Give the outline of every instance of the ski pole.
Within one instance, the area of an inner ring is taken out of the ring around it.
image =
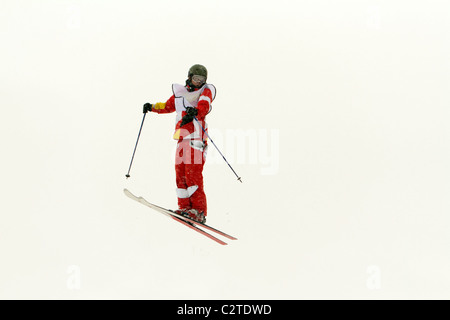
[[[129,172],[126,175],[127,180],[130,176],[130,172],[133,161],[135,154],[138,143],[140,136],[141,132],[144,122],[146,114],[146,112],[144,112],[144,113],[141,125],[139,131],[139,132],[136,143],[131,160],[130,165],[128,171]]]
[[[224,160],[230,168],[232,171],[236,176],[238,181],[239,181],[242,183],[241,177],[239,177],[235,171],[226,159],[225,157],[216,145],[209,135],[203,127],[197,118],[194,115],[194,118],[200,126],[201,127],[203,131],[214,146],[220,154]]]

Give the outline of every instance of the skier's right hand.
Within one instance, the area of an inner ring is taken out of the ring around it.
[[[198,110],[196,108],[192,107],[186,107],[186,115],[183,116],[180,126],[181,127],[190,122],[193,121],[194,117],[198,114]]]
[[[151,112],[152,110],[152,104],[148,103],[145,103],[143,106],[143,113]]]

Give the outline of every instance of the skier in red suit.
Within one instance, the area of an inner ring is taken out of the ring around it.
[[[200,222],[205,223],[207,214],[207,204],[203,181],[203,174],[202,174],[207,152],[207,137],[204,131],[208,132],[205,118],[212,108],[211,104],[215,97],[216,93],[215,87],[211,84],[206,84],[207,76],[207,69],[202,65],[196,64],[189,69],[188,78],[185,85],[175,84],[172,85],[173,95],[165,102],[160,102],[153,104],[148,103],[144,104],[144,112],[153,112],[161,114],[177,112],[174,139],[178,141],[175,160],[176,182],[177,187],[178,207],[179,208],[176,212]]]

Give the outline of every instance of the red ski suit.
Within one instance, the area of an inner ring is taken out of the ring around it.
[[[203,169],[206,158],[207,146],[207,137],[203,130],[207,131],[207,125],[205,121],[205,117],[212,109],[211,104],[215,97],[216,90],[214,86],[210,84],[206,84],[200,88],[190,93],[184,85],[174,84],[172,87],[174,94],[164,103],[157,103],[153,105],[152,111],[160,114],[176,112],[177,113],[174,139],[178,141],[175,159],[175,165],[178,205],[179,209],[184,210],[195,209],[207,216],[207,204],[203,181]],[[194,107],[198,110],[197,118],[181,127],[181,120],[186,114],[185,107]]]

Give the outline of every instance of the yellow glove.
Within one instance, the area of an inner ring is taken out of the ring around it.
[[[153,109],[158,110],[160,110],[165,109],[166,103],[160,102],[153,104]]]

